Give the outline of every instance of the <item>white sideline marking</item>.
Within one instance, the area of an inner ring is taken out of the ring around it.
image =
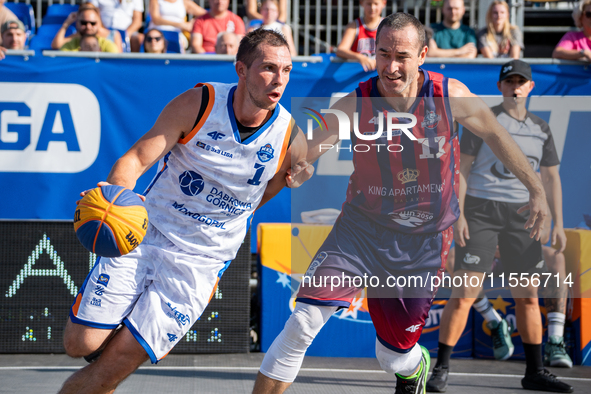
[[[247,371],[258,371],[259,367],[201,366],[140,366],[139,370],[187,370],[191,371],[208,370],[224,370]],[[83,368],[80,366],[7,366],[5,367],[0,367],[0,371],[7,370],[77,370]],[[300,371],[307,372],[322,372],[345,373],[387,373],[382,370],[336,369],[324,368],[301,368]],[[456,376],[483,377],[518,378],[522,378],[524,375],[504,374],[470,373],[450,372],[449,375]],[[591,378],[559,377],[562,380],[587,381],[591,382]]]

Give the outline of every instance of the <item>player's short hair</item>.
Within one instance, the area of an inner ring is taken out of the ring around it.
[[[259,46],[264,44],[274,47],[278,47],[285,46],[289,50],[288,44],[283,35],[272,30],[267,30],[260,28],[249,33],[241,40],[236,57],[236,61],[242,61],[248,69],[259,55]]]
[[[408,13],[398,12],[389,15],[382,20],[378,27],[376,35],[376,46],[383,28],[388,28],[397,31],[405,29],[409,25],[413,26],[416,30],[418,35],[418,40],[417,45],[419,48],[419,53],[423,49],[425,41],[425,29],[422,23],[416,18]]]

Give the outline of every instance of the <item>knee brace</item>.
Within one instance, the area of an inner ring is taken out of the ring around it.
[[[321,306],[301,303],[297,303],[294,311],[286,323],[284,329],[276,338],[267,352],[261,365],[260,372],[267,377],[284,382],[293,382],[301,366],[306,350],[320,330],[333,313],[337,310],[337,306]]]
[[[382,369],[388,373],[397,373],[402,376],[408,376],[412,375],[419,365],[422,357],[422,353],[419,345],[415,344],[413,348],[408,353],[398,353],[386,347],[376,338],[376,357],[378,360]]]

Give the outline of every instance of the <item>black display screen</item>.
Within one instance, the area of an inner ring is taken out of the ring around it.
[[[71,305],[86,277],[96,260],[96,256],[85,249],[77,240],[72,222],[0,221],[0,345],[0,353],[63,353],[62,336]],[[250,266],[250,235],[245,241],[236,258],[224,274],[210,303],[202,315],[171,353],[231,353],[248,352],[249,346],[250,292],[249,288]]]

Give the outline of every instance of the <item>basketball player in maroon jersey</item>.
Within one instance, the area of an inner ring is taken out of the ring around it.
[[[547,213],[546,197],[541,183],[521,151],[484,102],[460,82],[420,68],[426,58],[425,32],[421,23],[410,14],[398,13],[387,16],[378,27],[376,39],[376,59],[378,76],[360,84],[358,88],[332,106],[348,115],[352,145],[363,143],[371,148],[353,152],[354,172],[350,179],[345,203],[333,229],[313,260],[305,276],[317,278],[345,275],[351,277],[370,275],[381,279],[412,275],[423,278],[442,275],[452,238],[452,225],[459,217],[459,144],[453,121],[461,123],[483,139],[508,169],[516,175],[529,191],[529,203],[521,209],[531,211],[525,227],[531,229],[530,236],[539,239]],[[368,286],[368,306],[376,332],[376,357],[385,371],[397,375],[396,393],[424,393],[430,361],[428,351],[417,344],[437,288],[426,286],[394,286],[386,292]],[[348,307],[359,288],[344,280],[343,285],[337,288],[300,286],[294,311],[266,354],[254,387],[254,393],[281,393],[295,380],[307,348],[336,309]],[[326,115],[327,130],[316,130],[308,148],[308,162],[313,162],[328,149],[321,148],[339,143],[339,122],[336,116]],[[377,126],[379,117],[385,112],[395,112],[400,123],[416,121],[409,130],[400,130],[372,141],[364,141],[363,134]],[[359,130],[354,133],[353,122],[358,120]]]

